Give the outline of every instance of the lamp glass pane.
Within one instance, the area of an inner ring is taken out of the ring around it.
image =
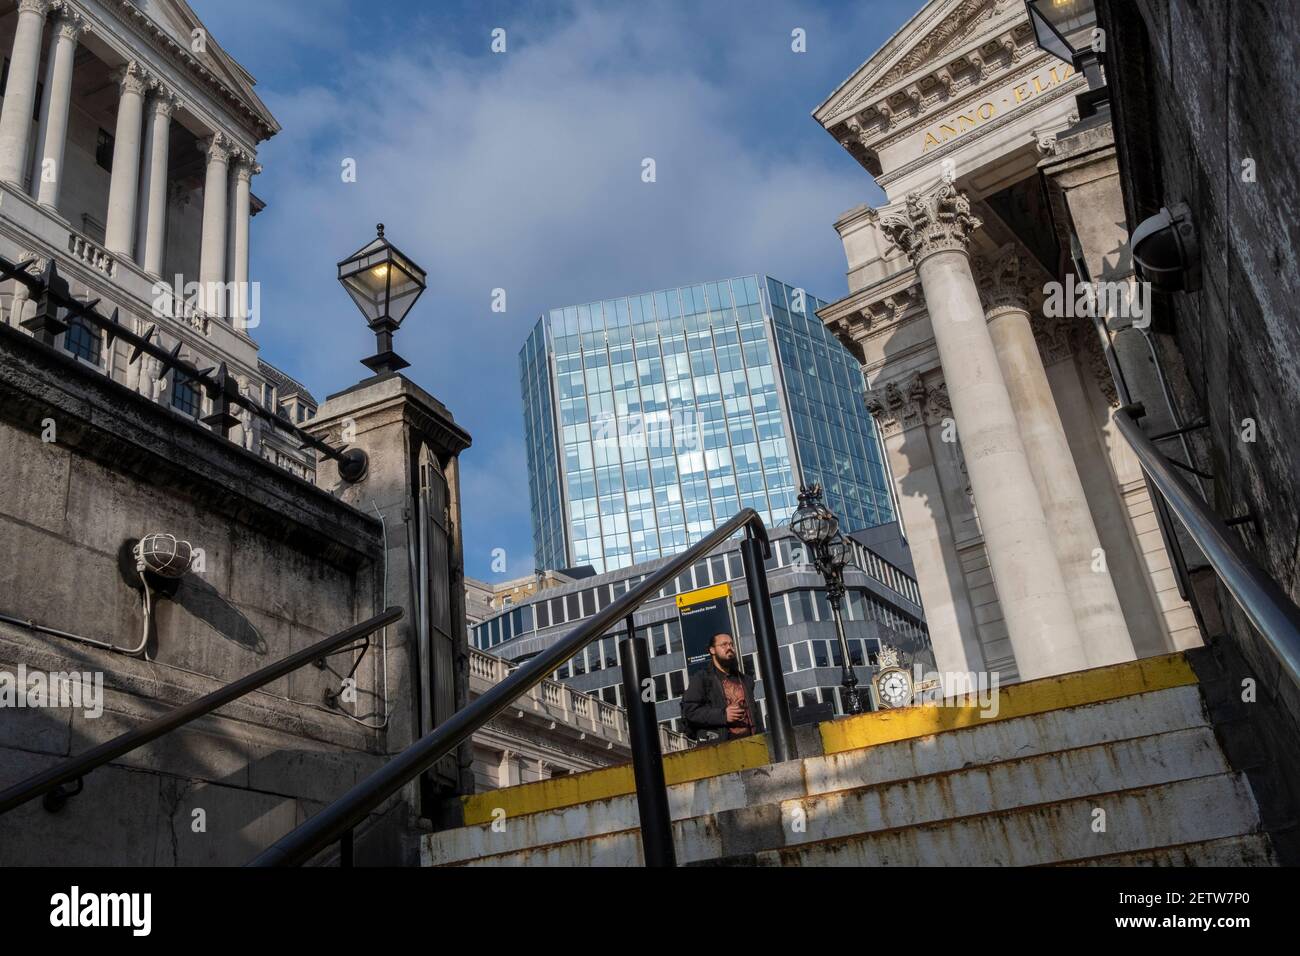
[[[1092,32],[1097,22],[1094,0],[1035,0],[1031,5],[1031,10],[1036,15],[1034,25],[1039,45],[1054,55],[1068,62],[1072,62],[1076,53],[1090,47],[1092,40]],[[1036,22],[1038,17],[1042,18],[1044,25]],[[1050,29],[1045,29],[1044,24],[1050,25]]]

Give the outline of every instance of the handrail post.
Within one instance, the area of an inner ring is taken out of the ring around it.
[[[798,753],[780,659],[761,543],[754,535],[747,535],[741,544],[741,550],[755,638],[760,673],[764,686],[768,718],[768,731],[774,763],[797,759]]]
[[[644,860],[646,867],[676,867],[676,859],[653,693],[653,684],[645,638],[636,635],[633,614],[626,618],[628,637],[620,642],[623,665],[623,685],[626,701]],[[646,698],[646,690],[650,690],[650,698]]]

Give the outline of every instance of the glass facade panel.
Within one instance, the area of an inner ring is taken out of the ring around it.
[[[847,530],[857,530],[893,519],[875,424],[864,408],[860,367],[814,315],[825,302],[770,278],[755,275],[553,310],[539,319],[519,355],[537,568],[558,568],[589,564],[603,573],[681,551],[744,507],[754,508],[770,526],[784,522],[797,505],[798,483],[821,482]]]

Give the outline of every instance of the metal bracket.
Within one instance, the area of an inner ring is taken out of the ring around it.
[[[84,781],[82,777],[77,777],[75,789],[69,789],[67,784],[61,784],[46,793],[43,798],[42,803],[45,810],[50,813],[58,813],[71,798],[81,793],[84,789]]]

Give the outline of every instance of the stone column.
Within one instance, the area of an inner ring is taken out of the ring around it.
[[[1060,566],[1083,647],[1090,666],[1101,666],[1135,659],[1134,649],[1089,505],[1049,383],[1030,316],[1036,297],[1030,266],[1011,244],[998,251],[995,260],[977,265],[980,292],[986,308],[986,318]]]
[[[45,19],[50,7],[49,0],[19,0],[16,31],[11,52],[7,84],[0,116],[0,181],[23,188],[26,168],[40,57],[40,49]]]
[[[957,694],[975,689],[958,676],[983,672],[986,668],[971,601],[929,435],[931,426],[940,425],[951,409],[943,382],[927,384],[919,372],[902,381],[876,383],[867,396],[867,406],[880,427],[882,442],[894,479],[900,520],[906,532],[934,650],[937,668],[945,675],[944,693]]]
[[[142,120],[147,80],[143,70],[136,61],[130,61],[117,72],[120,94],[116,125],[107,218],[105,247],[113,254],[134,261],[135,226],[138,201]]]
[[[971,233],[982,224],[970,212],[970,202],[946,181],[927,194],[909,193],[905,210],[881,219],[881,230],[912,259],[920,278],[966,462],[995,585],[1022,680],[1081,670],[1088,666],[1044,514],[970,266],[967,248]]]
[[[231,278],[234,284],[234,292],[232,298],[232,318],[238,322],[245,322],[249,317],[249,239],[251,211],[251,177],[261,172],[261,168],[249,156],[242,156],[234,169],[235,193],[233,207],[233,221],[231,225],[233,261],[230,265]]]
[[[82,17],[70,8],[62,7],[55,23],[50,48],[44,102],[38,127],[37,146],[32,171],[33,190],[40,204],[52,210],[57,208],[65,156],[74,59],[79,38],[87,28]]]
[[[231,153],[230,142],[224,134],[216,133],[201,144],[207,157],[203,205],[199,280],[203,288],[201,299],[203,310],[212,315],[221,315],[221,290],[226,281],[226,246],[227,238],[229,161]]]
[[[146,144],[141,183],[143,203],[137,231],[137,247],[140,265],[149,274],[160,277],[163,266],[167,203],[170,125],[172,116],[179,103],[174,93],[159,84],[150,100],[147,115]]]

